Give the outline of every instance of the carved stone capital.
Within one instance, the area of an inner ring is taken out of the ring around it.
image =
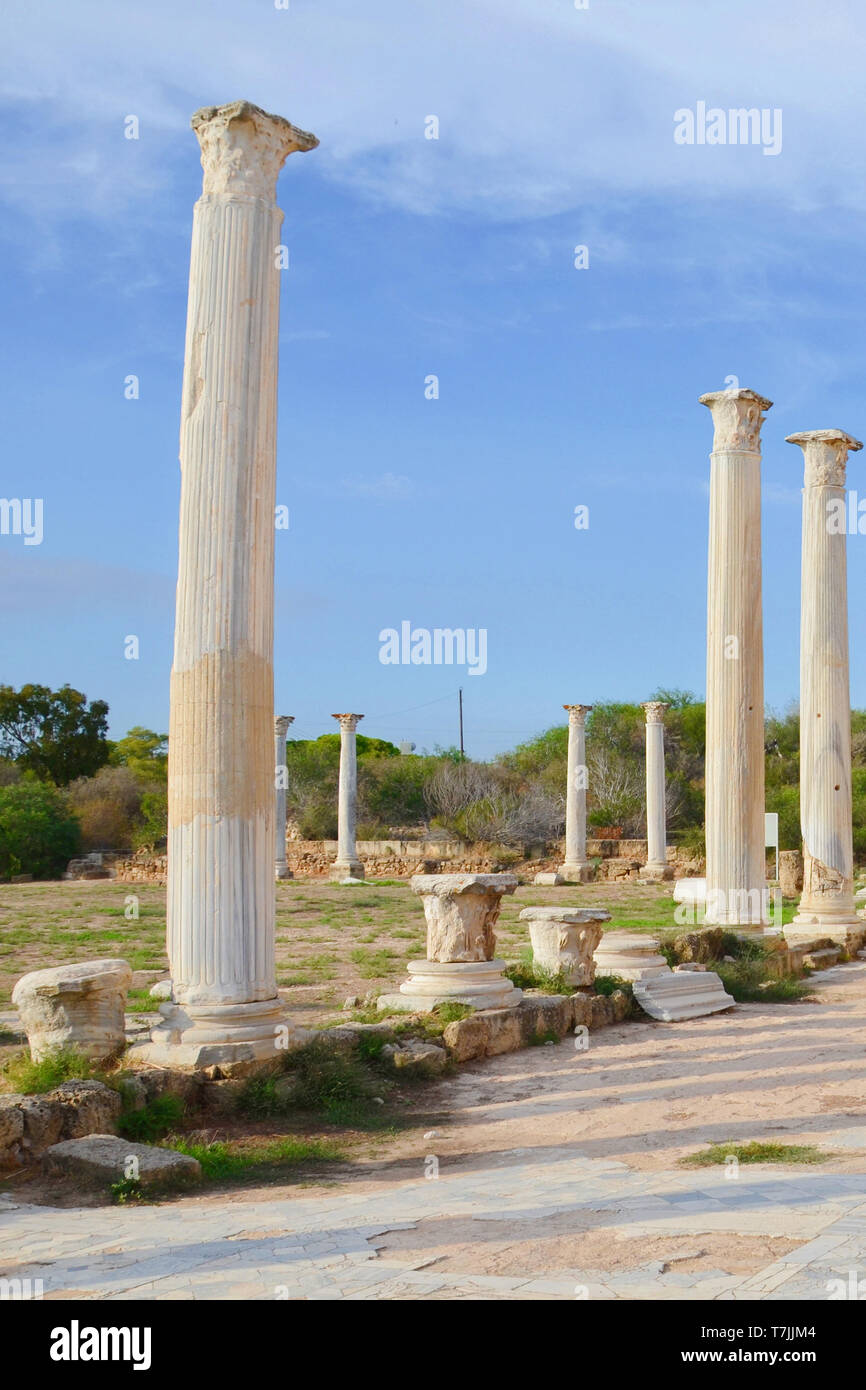
[[[204,172],[203,194],[263,198],[275,203],[277,177],[288,155],[293,152],[311,150],[319,144],[317,137],[295,127],[282,117],[269,114],[248,101],[236,101],[222,106],[201,108],[191,117],[191,125],[201,145],[201,161]]]
[[[846,468],[848,453],[862,449],[862,443],[841,430],[828,429],[799,432],[786,437],[786,442],[800,445],[803,449],[805,469],[804,482],[805,487],[830,486],[844,488],[846,483]]]
[[[574,727],[584,725],[586,714],[591,711],[593,707],[584,705],[577,704],[575,705],[563,705],[563,709],[567,711],[569,716],[569,725]]]
[[[287,734],[289,727],[294,721],[294,717],[290,716],[276,716],[274,722],[275,737],[284,738]]]
[[[660,724],[664,722],[664,711],[670,706],[664,702],[651,701],[649,702],[643,702],[641,706],[645,712],[646,720],[646,724]]]
[[[339,721],[341,730],[351,731],[355,730],[359,721],[364,718],[364,714],[346,713],[341,714],[332,714],[332,717]]]
[[[772,407],[772,402],[749,389],[737,388],[728,390],[706,393],[698,400],[710,409],[713,417],[714,431],[713,452],[737,452],[760,453],[760,433],[765,411]]]

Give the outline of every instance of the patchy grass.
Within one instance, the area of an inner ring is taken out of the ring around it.
[[[250,1141],[225,1141],[197,1142],[173,1135],[164,1145],[197,1159],[201,1166],[203,1178],[212,1181],[222,1181],[260,1175],[262,1169],[269,1168],[276,1170],[303,1164],[342,1161],[345,1156],[342,1150],[330,1141],[286,1136],[260,1144]]]
[[[39,1062],[32,1061],[28,1053],[21,1052],[7,1062],[3,1069],[2,1076],[5,1090],[22,1094],[41,1094],[51,1091],[64,1082],[71,1080],[105,1080],[105,1076],[83,1052],[71,1047],[56,1050]]]
[[[681,1166],[700,1167],[723,1165],[733,1156],[741,1164],[776,1163],[814,1164],[828,1161],[831,1156],[810,1145],[788,1145],[776,1142],[752,1141],[748,1143],[733,1142],[712,1144],[708,1148],[677,1160]]]
[[[733,962],[717,961],[711,963],[711,967],[718,975],[728,993],[738,1002],[764,1002],[783,1003],[796,1002],[808,996],[813,991],[807,982],[793,975],[777,976],[770,972],[765,954],[758,956],[744,956]]]

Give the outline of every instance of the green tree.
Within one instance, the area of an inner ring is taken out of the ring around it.
[[[19,873],[29,873],[38,878],[59,877],[67,862],[77,852],[80,841],[80,826],[64,795],[51,785],[40,781],[31,774],[14,783],[0,787],[0,878],[8,879]]]
[[[135,726],[128,731],[124,738],[111,745],[109,761],[113,767],[126,766],[143,780],[156,782],[165,781],[167,775],[168,749],[168,736],[140,726]]]
[[[110,748],[106,737],[108,706],[105,701],[94,701],[88,705],[86,695],[66,685],[54,692],[44,685],[27,684],[17,691],[11,686],[0,686],[0,757],[11,759],[21,768],[53,782],[58,786],[64,786],[77,777],[93,775],[108,759]]]

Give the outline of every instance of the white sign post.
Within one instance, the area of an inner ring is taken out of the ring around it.
[[[779,820],[778,813],[765,813],[765,847],[775,849],[775,881],[778,882],[779,876]]]

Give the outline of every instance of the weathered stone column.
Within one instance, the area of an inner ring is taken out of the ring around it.
[[[356,830],[357,764],[356,741],[356,726],[364,716],[360,714],[345,713],[331,715],[340,723],[341,739],[339,780],[338,821],[338,855],[331,867],[330,878],[338,880],[348,877],[363,878],[365,869],[357,856]]]
[[[706,757],[706,922],[761,929],[766,919],[766,883],[764,837],[764,712],[761,555],[760,436],[763,414],[772,403],[749,389],[738,389],[708,393],[699,398],[712,411],[714,431],[710,484],[707,634]]]
[[[789,435],[788,442],[802,446],[805,465],[802,523],[800,670],[800,809],[803,840],[803,888],[798,913],[785,932],[786,937],[831,937],[844,943],[851,934],[861,935],[866,925],[856,914],[853,891],[852,801],[846,534],[847,526],[846,466],[848,451],[861,449],[861,443],[840,430],[818,430]]]
[[[669,707],[665,702],[651,701],[642,704],[646,718],[645,734],[646,740],[646,810],[648,853],[647,862],[639,876],[646,881],[659,881],[672,878],[673,871],[666,858],[666,790],[664,740],[664,711]]]
[[[274,718],[276,838],[275,843],[275,879],[280,880],[292,879],[293,875],[287,864],[286,850],[287,788],[286,746],[288,729],[294,721],[294,716],[279,716]]]
[[[585,720],[592,707],[583,705],[563,705],[569,716],[566,804],[565,859],[558,872],[564,881],[580,883],[591,877],[591,866],[587,860],[586,845],[586,830],[587,824],[586,801],[587,775],[585,745]]]
[[[290,152],[313,149],[316,138],[244,101],[197,111],[191,122],[202,149],[203,193],[194,211],[180,444],[181,484],[177,602],[170,722],[168,868],[168,949],[176,1003],[162,1006],[163,1022],[144,1051],[149,1059],[199,1066],[271,1058],[288,1035],[275,980],[274,942],[273,621],[276,396],[280,278],[275,258],[283,215],[275,203],[277,175]]]

